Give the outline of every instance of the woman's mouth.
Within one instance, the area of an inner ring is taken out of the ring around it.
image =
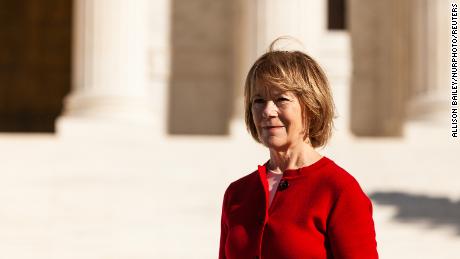
[[[283,126],[265,126],[267,127],[263,127],[264,130],[270,132],[275,132],[283,128]]]

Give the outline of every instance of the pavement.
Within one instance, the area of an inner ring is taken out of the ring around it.
[[[203,259],[217,258],[220,227],[220,213],[223,194],[229,183],[255,170],[268,159],[268,152],[264,147],[251,141],[250,137],[213,137],[167,136],[162,138],[135,136],[127,136],[62,137],[50,134],[0,134],[0,230],[0,258],[17,259],[33,258],[38,259],[138,259],[151,258],[168,259],[191,258]],[[450,137],[448,129],[409,129],[405,138],[336,138],[324,149],[320,151],[355,176],[374,203],[374,214],[380,258],[400,259],[459,258],[460,240],[460,198],[459,141]]]

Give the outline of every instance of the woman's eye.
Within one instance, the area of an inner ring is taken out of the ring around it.
[[[253,103],[255,103],[259,104],[265,102],[263,101],[265,100],[261,99],[257,98],[259,99],[255,99],[254,98]]]
[[[289,101],[289,99],[285,97],[281,97],[277,99],[277,101],[282,102]]]

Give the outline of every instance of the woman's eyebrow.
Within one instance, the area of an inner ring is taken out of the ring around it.
[[[288,92],[286,91],[280,91],[278,92],[274,92],[273,95],[274,96],[288,95]]]

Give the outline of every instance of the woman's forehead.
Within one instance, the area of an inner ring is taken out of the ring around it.
[[[272,96],[279,95],[288,92],[288,90],[283,88],[278,85],[271,83],[266,82],[259,80],[257,80],[254,85],[253,88],[252,95],[255,96],[255,95]]]
[[[291,95],[292,93],[291,91],[279,88],[280,87],[254,87],[254,91],[252,92],[252,96],[273,97],[275,97],[281,95]]]

